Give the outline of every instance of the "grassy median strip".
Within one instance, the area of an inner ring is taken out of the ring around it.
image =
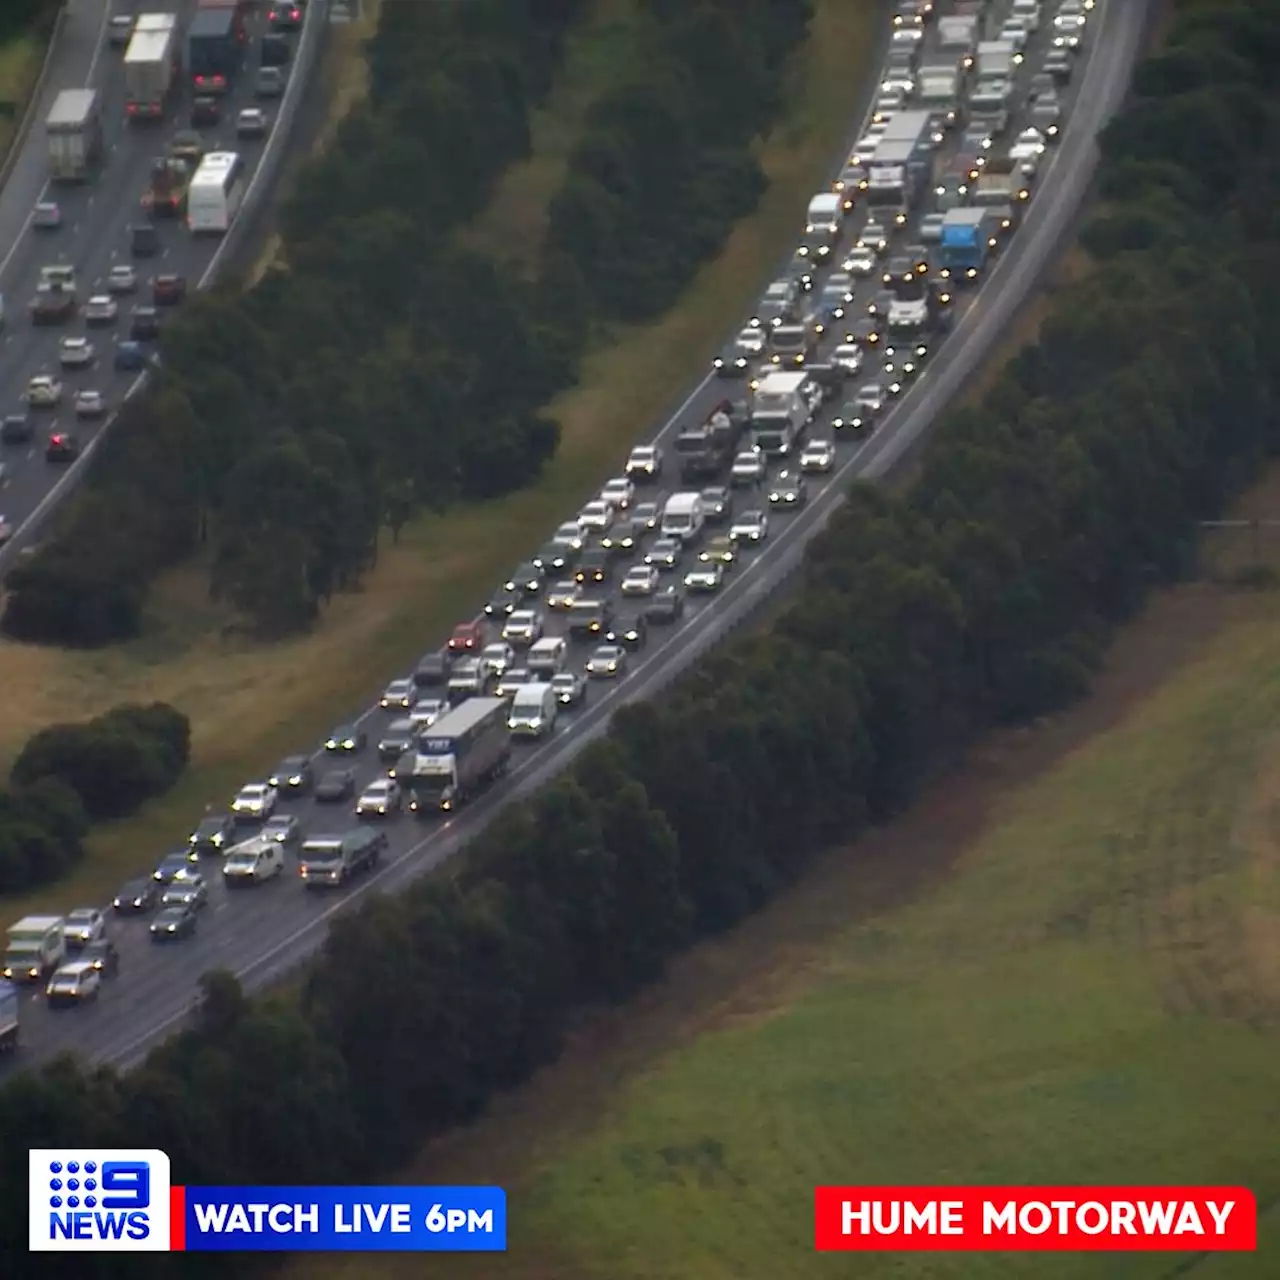
[[[1274,1140],[1276,1062],[1280,1047],[1280,736],[1280,593],[1227,591],[1204,580],[1161,594],[1117,645],[1091,699],[1050,723],[986,739],[963,772],[926,795],[908,817],[816,867],[797,888],[727,938],[680,960],[665,986],[588,1030],[580,1046],[473,1127],[430,1148],[406,1181],[503,1182],[513,1203],[512,1249],[484,1273],[513,1280],[672,1280],[735,1276],[796,1280],[838,1273],[811,1252],[812,1188],[817,1183],[1241,1183],[1255,1190],[1263,1215],[1257,1255],[1201,1260],[1196,1276],[1269,1277],[1280,1242],[1280,1150]],[[1016,1267],[967,1255],[860,1256],[858,1277],[1153,1277],[1184,1273],[1190,1254],[1125,1262],[1103,1255],[1023,1258]],[[296,1261],[289,1280],[408,1280],[419,1261],[362,1258]],[[1252,547],[1270,568],[1280,567],[1280,537]],[[1278,477],[1249,511],[1274,510]]]
[[[704,367],[721,335],[745,312],[769,268],[792,239],[806,195],[825,184],[834,155],[847,135],[873,49],[878,8],[869,0],[819,0],[811,38],[794,61],[787,114],[760,152],[771,183],[755,215],[737,226],[720,256],[701,271],[676,307],[658,322],[621,333],[586,361],[581,383],[550,406],[565,427],[560,453],[536,486],[507,499],[416,522],[394,546],[388,539],[362,593],[337,597],[314,635],[266,647],[223,633],[227,618],[206,599],[207,576],[194,565],[170,574],[155,591],[146,634],[130,644],[94,654],[0,643],[0,678],[6,690],[6,715],[0,723],[0,759],[9,760],[33,731],[56,720],[87,717],[119,701],[164,699],[190,715],[194,730],[194,764],[172,793],[130,820],[94,833],[87,862],[69,881],[7,904],[13,912],[99,900],[120,880],[175,843],[208,803],[224,804],[241,783],[268,769],[281,755],[310,743],[377,692],[382,682],[441,639],[456,619],[474,614],[496,580],[616,469],[630,446]],[[597,27],[617,47],[607,22]]]

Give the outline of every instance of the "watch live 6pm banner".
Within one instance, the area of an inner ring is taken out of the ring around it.
[[[1196,1251],[1252,1251],[1256,1249],[1256,1201],[1252,1192],[1243,1187],[1201,1186],[1149,1187],[974,1187],[828,1186],[815,1189],[815,1246],[818,1251]]]
[[[169,1157],[154,1149],[42,1149],[29,1151],[29,1249],[33,1252],[154,1252],[161,1251],[502,1252],[507,1248],[506,1193],[497,1187],[337,1187],[333,1186],[189,1187],[172,1184]]]

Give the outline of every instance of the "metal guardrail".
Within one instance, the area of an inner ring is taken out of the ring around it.
[[[67,16],[67,4],[64,0],[55,18],[42,66],[29,98],[27,106],[10,145],[9,151],[0,170],[0,189],[7,183],[22,151],[36,117],[53,64],[56,48]]]
[[[207,289],[243,245],[261,218],[286,154],[286,143],[305,95],[308,79],[317,61],[328,16],[329,0],[315,0],[307,6],[302,32],[277,117],[234,222],[224,236],[196,288]],[[89,464],[119,417],[120,408],[110,414],[86,448],[0,549],[0,575],[7,573],[24,550],[32,545],[61,502],[84,477]],[[144,369],[126,390],[120,407],[147,385],[151,372]],[[57,21],[62,22],[65,6]]]

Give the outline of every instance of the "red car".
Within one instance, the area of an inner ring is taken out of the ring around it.
[[[448,642],[448,649],[453,652],[470,652],[483,646],[484,640],[483,625],[475,620],[459,624],[455,628]]]

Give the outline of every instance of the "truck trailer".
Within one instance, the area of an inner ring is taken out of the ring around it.
[[[161,119],[176,76],[179,62],[179,33],[176,15],[171,13],[145,13],[138,16],[124,59],[125,99],[126,119],[131,120]]]
[[[503,773],[511,755],[511,739],[508,725],[509,703],[505,697],[470,697],[438,720],[419,741],[411,779],[410,810],[421,818],[433,813],[447,813],[456,810],[472,795]]]
[[[228,91],[243,60],[246,36],[244,0],[201,0],[188,28],[186,48],[187,73],[190,78],[193,92],[199,95],[223,95]]]
[[[58,181],[82,181],[91,175],[101,155],[103,138],[99,93],[93,88],[61,90],[53,104],[46,121],[51,176]]]

